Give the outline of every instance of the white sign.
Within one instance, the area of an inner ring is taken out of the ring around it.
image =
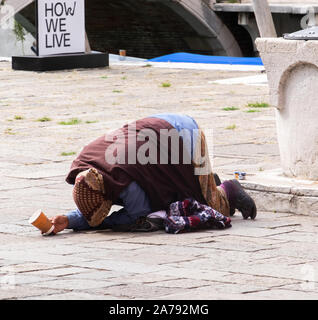
[[[59,1],[55,0],[37,0],[37,23],[38,37],[37,41],[38,47],[38,55],[49,55],[75,53],[81,53],[85,52],[85,0],[65,0]]]

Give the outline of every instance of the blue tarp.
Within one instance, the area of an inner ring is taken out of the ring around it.
[[[198,63],[219,64],[242,65],[263,65],[261,58],[257,57],[240,57],[218,56],[210,56],[206,55],[194,54],[181,52],[179,53],[175,53],[155,58],[148,60],[154,62],[175,62]]]

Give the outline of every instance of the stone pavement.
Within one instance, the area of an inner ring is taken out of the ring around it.
[[[215,170],[224,178],[233,176],[233,170],[244,170],[250,175],[279,166],[279,161],[273,108],[248,108],[247,103],[268,102],[268,87],[264,85],[216,84],[215,80],[256,75],[256,72],[243,72],[167,69],[145,66],[126,66],[114,65],[107,69],[83,70],[41,73],[13,72],[8,62],[0,62],[0,177],[0,299],[316,299],[318,295],[317,217],[303,216],[280,212],[279,205],[275,211],[259,213],[255,221],[244,221],[238,213],[234,216],[232,229],[211,230],[175,235],[162,232],[148,233],[116,233],[108,230],[79,232],[65,231],[55,236],[43,237],[26,221],[36,209],[41,208],[49,215],[61,214],[74,208],[71,194],[72,188],[63,181],[72,161],[83,145],[109,130],[153,113],[164,112],[186,113],[194,117],[207,133]],[[239,109],[225,111],[224,107],[235,107]],[[161,85],[170,82],[170,87]],[[260,112],[245,112],[252,109]]]

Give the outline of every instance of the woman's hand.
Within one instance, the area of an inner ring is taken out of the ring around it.
[[[55,216],[48,219],[53,223],[54,227],[53,234],[55,234],[62,231],[66,228],[68,227],[68,220],[67,216],[63,215],[59,215]]]

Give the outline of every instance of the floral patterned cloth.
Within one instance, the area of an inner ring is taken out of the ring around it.
[[[178,201],[170,204],[165,221],[165,231],[168,233],[173,233],[175,234],[183,232],[191,231],[199,229],[205,229],[209,228],[214,229],[223,229],[231,227],[231,219],[223,215],[217,211],[206,205],[204,205],[193,199],[190,198],[183,201]]]

